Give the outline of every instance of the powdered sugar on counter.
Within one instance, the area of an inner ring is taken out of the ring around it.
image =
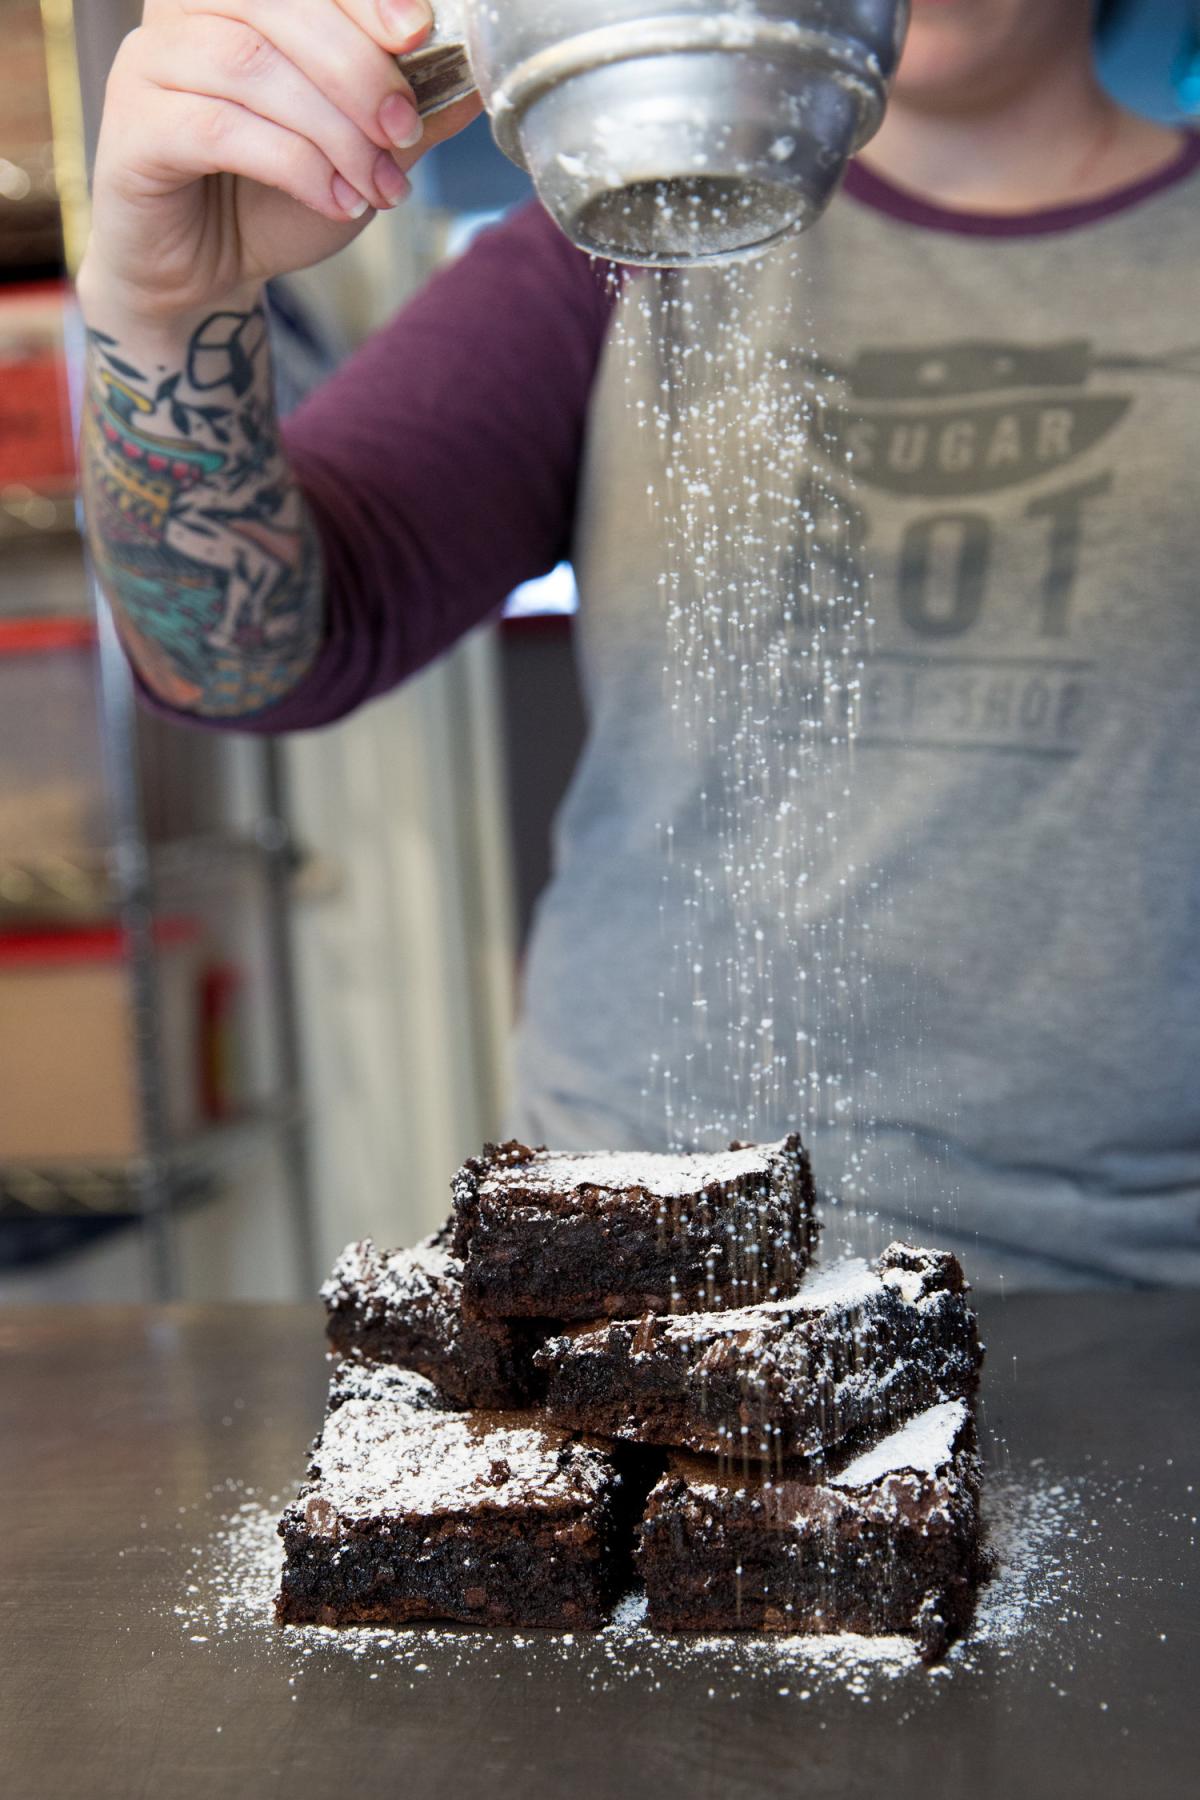
[[[250,1496],[232,1506],[211,1536],[196,1546],[184,1593],[163,1601],[178,1618],[182,1643],[189,1653],[269,1661],[298,1694],[334,1662],[349,1658],[366,1665],[372,1677],[416,1687],[442,1681],[512,1678],[515,1664],[564,1667],[589,1688],[609,1689],[625,1682],[660,1690],[683,1680],[715,1700],[773,1693],[802,1704],[836,1689],[864,1703],[894,1695],[906,1708],[924,1703],[949,1681],[995,1677],[1009,1660],[1024,1668],[1062,1656],[1064,1628],[1087,1629],[1083,1606],[1084,1575],[1098,1553],[1092,1539],[1095,1483],[992,1475],[987,1494],[990,1540],[998,1571],[983,1590],[973,1633],[932,1670],[922,1666],[904,1637],[795,1637],[769,1633],[665,1636],[647,1629],[642,1596],[631,1593],[619,1603],[609,1626],[600,1632],[554,1633],[418,1626],[400,1629],[276,1627],[272,1610],[282,1559],[276,1528],[279,1497]]]

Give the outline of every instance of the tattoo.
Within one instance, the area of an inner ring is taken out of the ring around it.
[[[170,704],[202,716],[235,718],[260,711],[293,689],[315,660],[323,625],[321,558],[312,522],[283,455],[274,407],[265,313],[260,306],[251,311],[214,313],[192,335],[182,368],[145,373],[111,336],[91,331],[83,439],[84,480],[92,546],[100,575],[129,654],[153,690]]]

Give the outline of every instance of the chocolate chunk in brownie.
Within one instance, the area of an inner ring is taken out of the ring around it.
[[[908,1634],[925,1660],[934,1660],[967,1628],[986,1565],[980,1542],[980,1470],[970,1403],[956,1399],[936,1404],[818,1483],[729,1474],[718,1461],[677,1454],[648,1500],[637,1557],[647,1590],[649,1625],[660,1629],[718,1632],[754,1628],[806,1633]]]
[[[769,1146],[736,1146],[723,1153],[676,1155],[653,1153],[555,1153],[514,1143],[487,1147],[480,1158],[469,1160],[453,1182],[456,1219],[455,1251],[464,1261],[464,1311],[477,1318],[537,1317],[572,1320],[734,1307],[795,1292],[815,1242],[814,1192],[810,1161],[798,1135]]]
[[[960,1266],[952,1255],[892,1245],[873,1268],[855,1260],[807,1277],[794,1297],[730,1311],[648,1316],[584,1327],[548,1341],[535,1359],[547,1376],[546,1411],[556,1422],[598,1434],[722,1455],[741,1463],[819,1457],[886,1430],[938,1400],[974,1392],[983,1355]]]
[[[470,1624],[572,1628],[601,1624],[622,1566],[616,1526],[622,1481],[607,1449],[550,1426],[536,1414],[440,1411],[422,1378],[405,1371],[364,1367],[339,1373],[321,1436],[314,1447],[309,1480],[279,1523],[286,1555],[276,1610],[280,1623],[389,1624],[441,1619]]]
[[[506,1409],[527,1405],[542,1384],[532,1365],[532,1353],[546,1334],[531,1325],[465,1319],[462,1308],[462,1265],[447,1246],[445,1230],[412,1249],[381,1252],[369,1238],[351,1245],[342,1253],[321,1293],[327,1309],[327,1334],[338,1354],[392,1363],[419,1371],[461,1405]]]

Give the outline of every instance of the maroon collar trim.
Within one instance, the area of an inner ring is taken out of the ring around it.
[[[1200,132],[1185,130],[1179,153],[1161,169],[1143,179],[1086,202],[1019,213],[984,213],[943,207],[893,183],[858,161],[850,163],[842,190],[853,199],[903,223],[925,229],[968,236],[1018,238],[1061,233],[1096,223],[1136,206],[1200,169]]]

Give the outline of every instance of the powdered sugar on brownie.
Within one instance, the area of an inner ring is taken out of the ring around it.
[[[918,1415],[847,1465],[829,1484],[839,1488],[862,1488],[874,1485],[890,1475],[905,1472],[935,1476],[952,1462],[956,1446],[968,1421],[970,1410],[967,1401],[955,1400],[940,1403]]]
[[[852,1259],[804,1282],[794,1297],[718,1312],[653,1316],[590,1327],[550,1340],[534,1359],[547,1378],[547,1408],[556,1421],[580,1430],[779,1467],[789,1460],[832,1456],[889,1431],[923,1408],[974,1389],[982,1353],[958,1264],[953,1258],[896,1244],[872,1268]],[[897,1264],[903,1267],[904,1289],[891,1277]]]
[[[788,1139],[775,1144],[712,1153],[676,1154],[649,1152],[552,1152],[538,1149],[528,1161],[494,1164],[480,1180],[480,1194],[498,1193],[510,1188],[562,1193],[589,1187],[624,1193],[636,1189],[663,1200],[683,1200],[711,1188],[760,1179],[769,1182],[780,1158],[790,1153]]]
[[[418,1412],[453,1410],[451,1404],[434,1384],[416,1372],[392,1365],[348,1361],[342,1363],[332,1381],[328,1405],[332,1411],[352,1401],[391,1407],[406,1407]]]
[[[799,1292],[791,1297],[718,1312],[703,1312],[663,1316],[659,1327],[666,1337],[681,1340],[748,1333],[755,1334],[818,1314],[854,1308],[879,1297],[881,1278],[860,1259],[847,1259],[827,1270],[807,1277]]]
[[[776,1144],[688,1156],[640,1152],[551,1152],[514,1142],[486,1146],[479,1157],[468,1159],[454,1180],[455,1228],[453,1248],[464,1260],[464,1313],[483,1319],[543,1318],[567,1321],[728,1308],[794,1293],[816,1241],[815,1193],[809,1159],[798,1135]]]
[[[749,1351],[759,1337],[778,1345],[780,1328],[825,1314],[839,1314],[878,1302],[888,1289],[894,1289],[905,1303],[919,1306],[944,1289],[931,1289],[921,1275],[880,1270],[869,1266],[863,1259],[850,1257],[806,1277],[800,1289],[790,1297],[719,1311],[703,1311],[657,1316],[653,1328],[656,1336],[679,1342],[745,1335]],[[566,1349],[581,1348],[608,1335],[610,1327],[607,1323],[589,1330],[577,1331],[568,1339],[551,1339],[545,1351],[552,1355],[559,1344]]]
[[[343,1253],[323,1291],[328,1314],[327,1333],[334,1349],[344,1356],[389,1363],[413,1369],[430,1379],[458,1405],[476,1405],[495,1410],[520,1409],[531,1396],[529,1356],[536,1338],[499,1322],[486,1325],[463,1316],[463,1266],[439,1234],[410,1250],[379,1251],[370,1239],[349,1246]]]
[[[529,1506],[552,1508],[589,1502],[611,1481],[610,1465],[601,1452],[573,1442],[570,1435],[507,1415],[419,1412],[386,1396],[348,1401],[331,1414],[314,1454],[314,1484],[300,1499],[310,1528],[322,1531],[386,1515],[453,1516],[469,1509],[501,1512]]]
[[[446,1248],[428,1241],[412,1249],[382,1253],[370,1238],[351,1244],[342,1252],[320,1294],[329,1309],[357,1305],[367,1319],[418,1301],[431,1305],[443,1299],[448,1285],[461,1281],[462,1265]]]
[[[872,1465],[864,1456],[838,1476],[821,1480],[733,1475],[713,1480],[710,1464],[695,1457],[674,1456],[646,1506],[637,1560],[647,1588],[649,1623],[666,1631],[753,1628],[911,1633],[923,1657],[935,1660],[968,1624],[983,1564],[980,1551],[979,1466],[968,1407],[954,1403],[929,1409],[917,1431],[892,1434],[910,1445]],[[912,1459],[931,1461],[933,1469],[916,1469]]]

